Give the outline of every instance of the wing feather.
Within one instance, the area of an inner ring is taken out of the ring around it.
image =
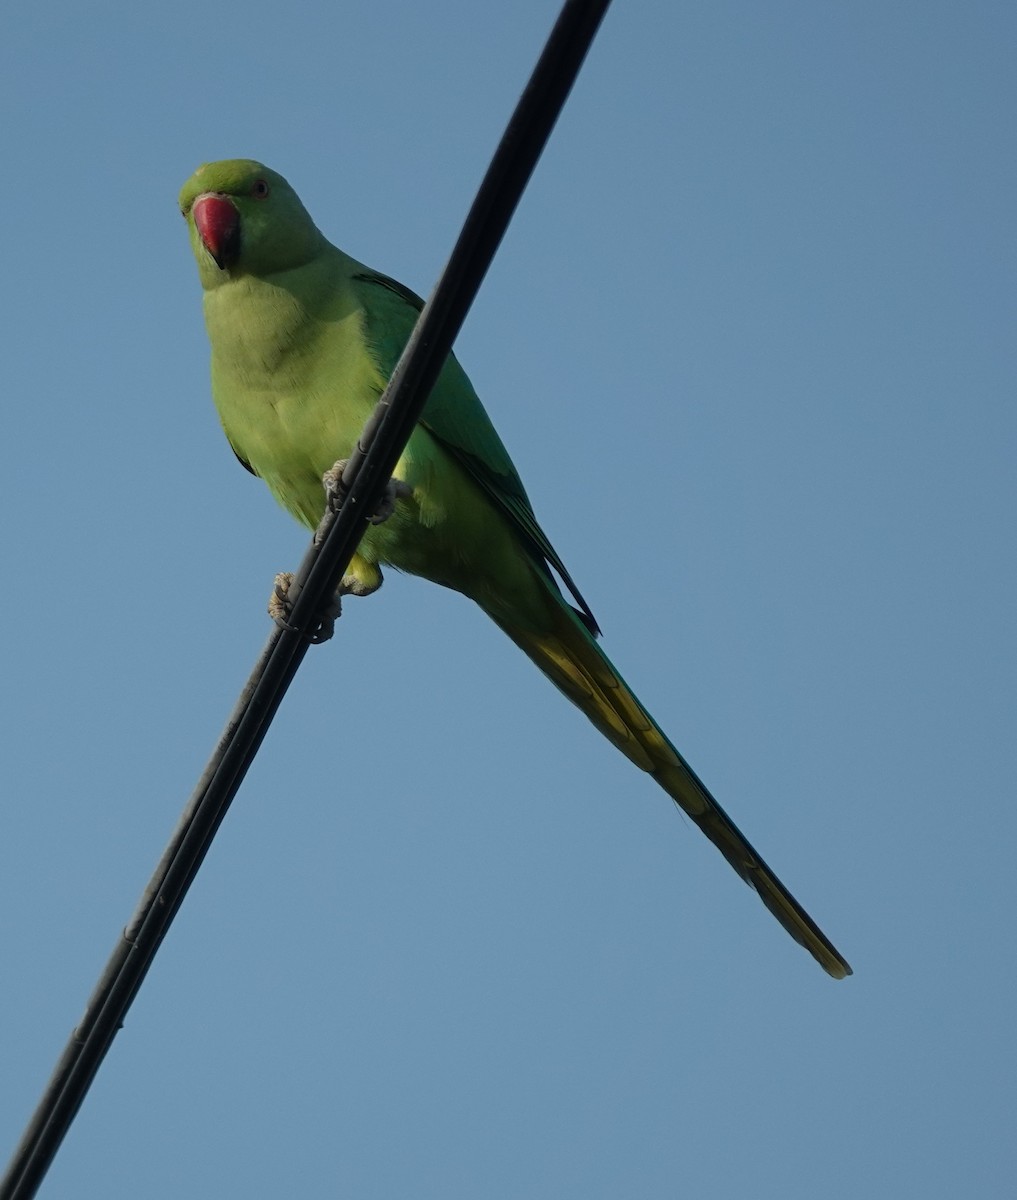
[[[574,599],[577,613],[594,636],[601,632],[590,608],[535,517],[530,501],[509,455],[468,378],[453,354],[448,360],[423,412],[421,422],[490,498],[515,529],[522,543],[553,584],[552,568]],[[390,277],[364,269],[351,276],[362,295],[367,337],[385,377],[390,376],[425,302],[418,295]]]

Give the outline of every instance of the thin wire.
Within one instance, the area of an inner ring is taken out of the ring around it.
[[[491,162],[448,263],[420,317],[389,382],[359,440],[343,476],[344,499],[337,513],[328,512],[290,587],[290,628],[273,630],[150,881],[99,980],[0,1183],[0,1200],[30,1200],[36,1193],[120,1026],[316,632],[326,609],[374,511],[479,288],[590,47],[611,0],[567,0]]]

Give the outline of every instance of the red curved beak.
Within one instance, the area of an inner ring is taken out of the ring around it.
[[[199,197],[194,203],[192,211],[196,228],[203,244],[220,269],[224,270],[236,261],[240,248],[240,226],[239,213],[230,199],[220,194],[209,193]]]

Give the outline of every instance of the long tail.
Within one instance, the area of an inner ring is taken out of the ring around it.
[[[805,947],[831,976],[840,979],[852,973],[850,966],[758,854],[648,714],[574,612],[562,600],[548,606],[553,615],[551,632],[532,632],[507,623],[490,613],[502,629],[615,746],[651,775],[722,853],[740,877],[758,893],[764,904],[796,941]]]

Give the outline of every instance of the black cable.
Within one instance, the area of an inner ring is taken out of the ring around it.
[[[308,648],[324,613],[374,511],[466,316],[577,75],[611,0],[567,0],[495,153],[448,262],[342,475],[345,496],[338,512],[328,514],[303,560],[291,590],[290,629],[274,629],[243,691],[154,874],[109,961],[29,1123],[0,1184],[0,1200],[27,1200],[35,1195],[108,1050]]]

